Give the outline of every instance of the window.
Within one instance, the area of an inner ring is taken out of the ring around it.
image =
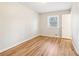
[[[58,27],[59,23],[59,17],[57,16],[49,16],[48,19],[48,26],[53,27]]]

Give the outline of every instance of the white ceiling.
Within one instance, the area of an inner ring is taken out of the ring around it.
[[[43,13],[48,12],[56,11],[69,9],[71,8],[72,4],[71,2],[50,2],[46,3],[36,2],[25,2],[27,3],[22,3],[22,4],[27,6],[33,10],[39,13]]]

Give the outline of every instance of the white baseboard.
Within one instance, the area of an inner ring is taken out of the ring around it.
[[[4,49],[0,50],[0,53],[12,48],[22,43],[32,39],[40,35],[36,35],[32,37],[30,37],[30,38],[26,40],[26,39],[23,41],[15,44],[11,46]]]
[[[78,48],[77,48],[75,43],[73,42],[75,41],[72,41],[73,45],[74,48],[76,53],[78,54],[76,55],[79,55],[79,51]]]
[[[45,36],[52,37],[59,37],[61,36],[51,35],[45,35],[41,34],[41,36]]]
[[[72,37],[70,36],[62,36],[62,38],[72,39]]]

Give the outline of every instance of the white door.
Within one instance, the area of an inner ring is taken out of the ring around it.
[[[65,14],[63,15],[62,16],[62,38],[71,38],[71,14]]]

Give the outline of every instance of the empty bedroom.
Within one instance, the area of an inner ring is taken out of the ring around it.
[[[0,56],[78,56],[79,54],[79,32],[78,34],[79,30],[78,22],[79,16],[79,3],[77,2],[44,2],[46,3],[42,2],[0,2]]]

